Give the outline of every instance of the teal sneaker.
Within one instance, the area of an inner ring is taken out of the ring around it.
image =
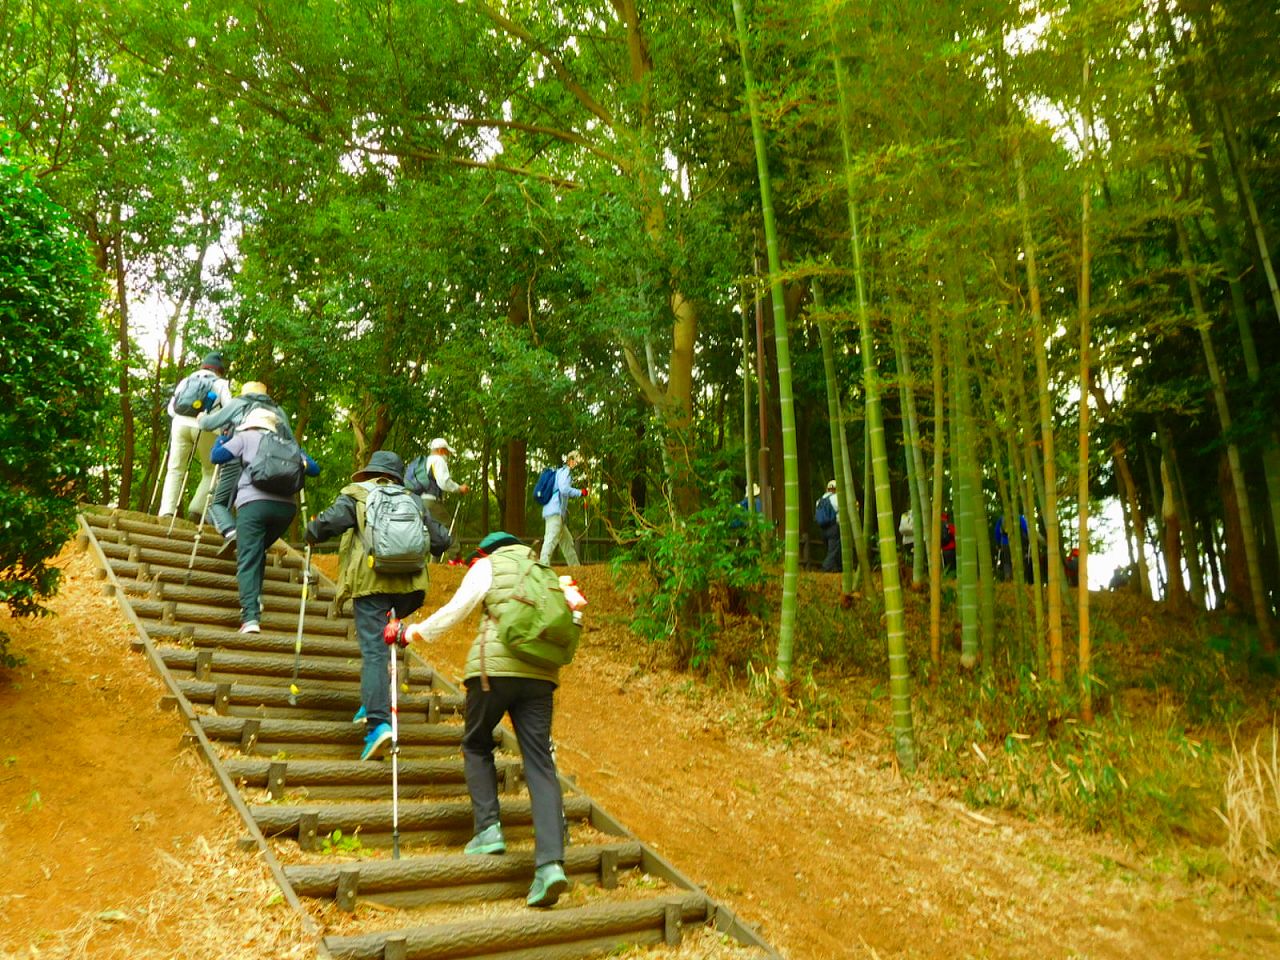
[[[549,908],[555,904],[569,884],[560,862],[550,862],[537,867],[526,901],[528,907]]]
[[[351,720],[352,724],[359,725],[367,724],[367,712],[366,708],[363,704],[354,715]]]
[[[360,760],[368,760],[376,756],[383,746],[390,742],[392,738],[392,732],[390,724],[382,723],[367,734],[363,751]]]
[[[465,846],[464,853],[471,855],[494,854],[505,854],[505,842],[500,823],[495,823],[478,832]]]

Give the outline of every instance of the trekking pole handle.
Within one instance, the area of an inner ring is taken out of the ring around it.
[[[383,639],[388,646],[397,645],[401,647],[406,647],[408,643],[405,633],[405,626],[401,620],[396,617],[394,607],[388,614],[388,622],[383,631]]]

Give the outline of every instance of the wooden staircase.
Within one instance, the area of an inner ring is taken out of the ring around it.
[[[564,865],[571,889],[553,910],[531,910],[523,904],[534,870],[530,808],[514,736],[501,727],[496,730],[506,856],[464,856],[473,825],[460,756],[462,696],[412,650],[400,672],[409,689],[399,695],[399,825],[402,859],[391,858],[392,805],[390,763],[357,760],[365,730],[351,720],[359,705],[360,658],[351,618],[335,608],[333,583],[313,568],[308,599],[302,611],[302,557],[279,543],[268,553],[260,634],[240,635],[234,552],[219,557],[222,537],[181,522],[168,535],[167,522],[142,514],[89,507],[80,515],[80,541],[98,560],[100,577],[138,633],[133,643],[168,686],[162,705],[177,710],[187,726],[186,740],[206,758],[245,828],[244,845],[260,849],[286,899],[318,937],[319,955],[337,958],[469,958],[559,960],[619,953],[631,945],[679,945],[687,928],[707,924],[742,945],[738,957],[779,957],[772,947],[567,781],[562,780],[569,840]],[[295,697],[289,695],[299,614],[305,629]]]

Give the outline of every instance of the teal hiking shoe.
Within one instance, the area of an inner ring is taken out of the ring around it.
[[[528,907],[549,908],[555,904],[569,884],[560,862],[550,862],[537,867],[526,901]]]
[[[392,738],[392,731],[389,723],[381,723],[366,735],[364,748],[360,760],[368,760],[376,756],[383,746],[390,742]]]
[[[367,724],[367,712],[366,708],[363,704],[354,715],[351,720],[352,724],[359,725]]]
[[[471,855],[496,854],[505,854],[505,842],[500,823],[495,823],[478,832],[465,846],[464,853]]]

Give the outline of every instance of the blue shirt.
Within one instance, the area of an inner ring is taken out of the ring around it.
[[[565,465],[556,470],[555,481],[555,490],[551,498],[543,508],[542,515],[545,518],[558,515],[564,513],[564,504],[567,499],[582,496],[582,491],[572,486],[569,465]]]

